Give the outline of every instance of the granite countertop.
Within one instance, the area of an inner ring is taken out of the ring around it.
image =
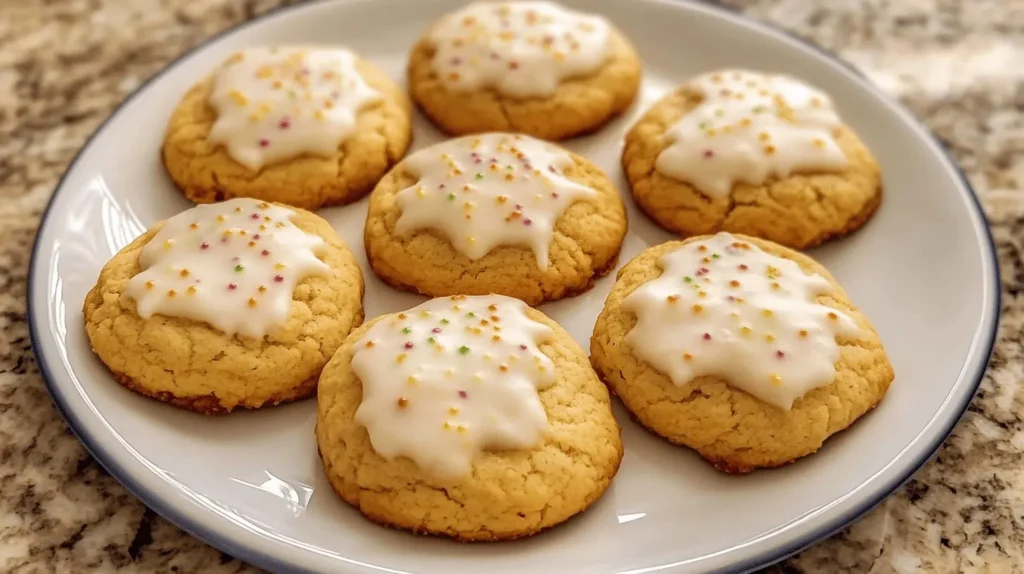
[[[88,455],[61,418],[47,394],[30,349],[25,309],[25,283],[29,254],[41,213],[63,170],[84,141],[124,97],[181,52],[215,32],[285,2],[270,0],[7,0],[0,3],[0,265],[0,543],[0,572],[254,572],[258,571],[194,539],[145,508]],[[774,567],[769,572],[1024,572],[1024,353],[1020,334],[1024,315],[1024,93],[1024,0],[730,0],[733,7],[778,24],[842,55],[909,106],[951,149],[984,202],[997,241],[1003,276],[1003,317],[995,354],[978,396],[938,456],[901,489],[849,529]]]

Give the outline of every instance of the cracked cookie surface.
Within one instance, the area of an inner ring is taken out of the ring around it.
[[[599,317],[591,341],[591,361],[599,375],[643,426],[672,442],[692,448],[720,470],[739,474],[758,468],[780,466],[817,451],[828,437],[846,428],[880,402],[895,375],[880,340],[867,318],[852,305],[844,292],[822,266],[808,257],[786,248],[756,238],[742,237],[767,253],[794,261],[805,271],[821,275],[836,288],[831,296],[818,296],[817,302],[845,313],[854,320],[862,332],[858,339],[837,338],[840,354],[833,383],[812,390],[794,402],[792,409],[787,411],[764,402],[714,376],[699,376],[683,386],[675,386],[667,375],[637,357],[624,339],[637,322],[636,316],[622,308],[623,300],[640,286],[659,277],[662,272],[657,263],[660,257],[684,245],[705,238],[696,237],[683,241],[670,242],[647,249],[623,267]]]
[[[257,408],[309,397],[315,393],[318,374],[350,331],[362,322],[363,277],[354,256],[326,221],[311,213],[295,210],[291,221],[303,231],[320,236],[325,243],[321,259],[330,267],[329,275],[304,277],[296,286],[286,324],[265,338],[230,337],[202,322],[156,314],[146,320],[137,315],[135,301],[124,294],[130,279],[140,272],[139,252],[162,229],[160,222],[115,255],[103,268],[96,284],[84,301],[85,328],[93,350],[114,374],[118,382],[135,391],[179,407],[208,414],[222,414],[237,408]]]
[[[472,259],[454,248],[449,240],[434,230],[426,228],[403,234],[396,233],[396,223],[402,214],[396,202],[399,192],[415,184],[418,179],[402,162],[386,175],[371,194],[364,236],[369,263],[376,274],[393,287],[430,296],[503,294],[520,299],[531,305],[567,297],[586,290],[595,279],[613,268],[627,228],[625,209],[617,190],[601,170],[581,156],[570,154],[571,160],[562,173],[568,180],[593,189],[597,193],[575,200],[556,221],[548,253],[549,265],[541,270],[536,256],[528,245],[499,245],[479,259]]]
[[[381,98],[359,110],[354,132],[342,142],[337,151],[329,157],[307,154],[269,164],[255,172],[231,158],[224,146],[211,143],[207,137],[217,117],[208,100],[212,87],[212,79],[206,79],[193,87],[175,109],[169,121],[162,149],[162,159],[167,172],[186,197],[197,203],[209,203],[239,197],[248,197],[278,202],[307,209],[350,203],[359,199],[369,192],[384,173],[404,156],[412,140],[411,105],[405,93],[381,70],[366,61],[358,60],[355,66],[367,84],[381,94]]]
[[[630,43],[614,26],[610,31],[608,55],[604,64],[595,73],[562,81],[551,96],[520,98],[506,96],[493,89],[460,91],[447,87],[435,71],[432,63],[436,50],[428,34],[418,41],[410,54],[408,68],[409,89],[413,100],[438,127],[449,135],[461,135],[493,131],[518,132],[549,140],[565,139],[594,131],[629,107],[638,91],[642,72],[639,57]]]
[[[628,132],[621,160],[634,198],[643,211],[661,227],[684,236],[698,235],[726,231],[767,239],[792,248],[805,249],[857,230],[868,221],[880,204],[882,196],[880,172],[875,159],[853,131],[845,125],[839,129],[835,140],[849,162],[845,170],[834,173],[801,173],[782,178],[770,178],[763,186],[737,182],[727,197],[711,198],[697,190],[690,184],[662,174],[655,167],[658,156],[671,144],[664,135],[678,120],[702,103],[701,96],[685,86],[675,90],[656,103]]]
[[[555,525],[588,508],[607,489],[621,462],[622,450],[619,427],[612,414],[608,392],[593,371],[584,352],[561,327],[535,309],[527,309],[528,317],[554,330],[554,335],[538,348],[555,363],[556,382],[538,393],[550,424],[540,445],[532,449],[482,452],[472,463],[469,476],[441,480],[419,468],[409,458],[384,459],[373,450],[366,428],[354,422],[362,397],[362,385],[351,369],[352,347],[376,321],[388,319],[389,315],[369,322],[352,333],[323,371],[319,385],[316,433],[320,452],[330,484],[341,497],[374,522],[419,533],[440,535],[467,541],[487,541],[523,537]]]

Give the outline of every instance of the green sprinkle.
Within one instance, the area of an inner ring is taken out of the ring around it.
[[[466,316],[470,318],[472,318],[476,317],[475,313],[473,312],[468,312]]]
[[[288,91],[288,94],[291,99],[296,99],[297,97],[297,93],[294,91],[290,91],[292,90]]]
[[[453,193],[449,193],[447,197],[448,200],[454,200],[456,197],[457,196]]]
[[[462,355],[466,355],[470,352],[470,348],[467,346],[463,346],[459,347],[458,352]]]
[[[436,342],[436,341],[435,337],[432,336],[427,339],[428,342],[432,344]]]
[[[712,255],[712,259],[716,259],[720,258],[720,255],[716,253]]]
[[[411,333],[411,329],[408,327],[406,327],[402,329],[402,332],[403,334],[407,334]]]
[[[441,324],[445,324],[445,325],[449,324],[449,320],[442,318],[440,322]]]
[[[702,129],[702,130],[707,128],[709,122],[703,121],[699,123],[699,128]]]
[[[764,106],[757,106],[752,109],[753,114],[754,113],[761,113],[767,110]]]
[[[513,170],[515,166],[509,165],[505,167],[507,168],[505,169],[509,170]]]
[[[237,272],[241,272],[245,269],[244,268],[241,264],[234,266],[234,271]]]
[[[688,276],[684,277],[684,282],[686,283],[690,283],[692,282],[692,278]]]
[[[484,177],[485,176],[481,173],[477,173],[475,177],[478,180],[482,180]]]

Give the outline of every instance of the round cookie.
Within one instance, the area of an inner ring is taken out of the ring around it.
[[[186,197],[199,204],[240,197],[256,198],[311,209],[358,201],[405,154],[411,142],[411,104],[402,90],[380,69],[342,48],[321,49],[295,48],[252,48],[235,54],[206,79],[191,88],[171,115],[161,154],[167,172]]]
[[[452,136],[491,131],[518,132],[549,140],[560,140],[593,131],[627,108],[638,92],[642,64],[631,44],[610,22],[599,16],[571,11],[555,3],[534,1],[509,3],[487,2],[474,3],[435,22],[414,47],[409,57],[408,74],[410,92],[414,100],[439,128]]]
[[[385,176],[371,195],[364,235],[369,263],[377,275],[394,287],[430,296],[502,294],[519,298],[530,304],[571,296],[588,288],[594,279],[613,268],[628,224],[620,196],[606,176],[585,158],[529,136],[494,133],[451,140],[414,153]]]
[[[881,203],[882,191],[879,167],[868,149],[837,115],[827,95],[794,79],[739,70],[727,70],[699,76],[660,99],[628,132],[621,161],[636,202],[658,225],[685,236],[727,231],[764,238],[799,250],[857,230],[869,219]]]
[[[157,224],[115,255],[104,267],[84,303],[85,328],[92,348],[121,384],[137,392],[183,408],[209,414],[222,414],[237,408],[258,408],[312,396],[321,370],[351,330],[362,322],[363,279],[355,258],[327,222],[312,213],[248,199],[237,199],[211,205],[198,206]]]
[[[817,451],[828,437],[846,428],[880,402],[895,375],[877,333],[822,266],[805,256],[765,240],[722,233],[663,244],[647,249],[622,268],[597,322],[591,342],[591,360],[598,373],[642,425],[672,442],[692,448],[720,470],[735,473],[782,465]]]
[[[608,392],[589,365],[585,354],[564,330],[546,316],[516,300],[502,296],[456,297],[431,300],[411,310],[373,319],[350,336],[324,370],[319,383],[316,436],[327,476],[338,495],[373,521],[422,534],[440,535],[467,541],[485,541],[523,537],[555,525],[586,509],[606,490],[617,471],[622,455],[620,430],[612,414]]]

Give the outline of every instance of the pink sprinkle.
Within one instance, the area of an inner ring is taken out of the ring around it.
[[[524,208],[523,207],[521,204],[516,204],[515,206],[515,210],[520,211]]]
[[[477,157],[473,159],[474,164],[479,164],[483,161],[478,157]]]
[[[290,126],[290,119],[287,117],[280,119],[279,125],[278,123],[280,129],[288,129]]]
[[[274,276],[274,281],[277,282],[283,282],[284,279],[283,275],[282,275],[279,274]]]
[[[549,171],[553,173],[558,173],[553,165],[549,165],[548,168]]]
[[[209,248],[210,247],[209,243],[205,242],[202,242],[200,245],[200,249],[203,250],[205,250]]]
[[[254,239],[252,240],[259,240],[261,237],[261,235],[257,233],[258,234],[254,234],[252,238]]]
[[[442,331],[442,329],[440,328],[436,328],[436,327],[432,329],[433,334],[434,333],[441,333]]]
[[[411,342],[407,342],[404,344],[404,348],[407,349],[412,349],[414,346],[415,345]]]
[[[782,351],[780,350],[776,352],[776,356],[778,359],[782,359],[785,357],[785,353]]]
[[[555,192],[552,192],[551,194],[552,198],[556,198],[556,200],[559,196],[559,194]]]
[[[523,220],[523,224],[527,226],[533,225],[532,224],[532,220],[528,218],[527,218]]]
[[[309,69],[305,68],[304,68],[299,72],[303,75],[307,75],[310,73]]]
[[[462,59],[458,57],[454,57],[450,60],[450,64],[454,66],[458,66],[462,63]]]
[[[228,237],[222,237],[220,241],[222,243],[227,243],[228,241]]]
[[[499,54],[495,52],[491,52],[489,57],[493,60],[497,60],[501,59]],[[507,21],[503,23],[507,26]]]
[[[264,256],[268,256],[270,253],[270,251],[268,250],[262,250],[261,255]]]
[[[268,147],[270,143],[269,140],[268,140],[264,138],[259,140],[259,145],[264,148]]]
[[[249,217],[254,220],[259,220],[260,218],[259,214],[254,213]]]
[[[711,340],[712,336],[708,333],[704,333],[702,337],[705,341]]]
[[[439,185],[439,189],[442,189],[446,187],[446,184],[442,183]]]
[[[522,344],[518,347],[522,350],[527,350],[527,346],[524,344]]]
[[[238,257],[233,257],[231,261],[234,263],[238,263],[240,260],[240,258]]]
[[[340,97],[340,93],[337,91],[332,91],[330,95],[331,99],[336,100]]]
[[[709,159],[713,157],[714,155],[713,151],[711,150],[705,150],[704,154],[704,157]]]
[[[237,289],[238,285],[235,283],[229,283],[227,287],[228,287],[229,290],[233,290]]]
[[[464,399],[466,399],[468,397],[468,393],[464,390],[459,390],[458,393],[459,398]]]
[[[709,272],[707,268],[701,267],[696,271],[695,275],[699,276],[703,276]]]
[[[735,301],[736,299],[735,297],[730,295],[730,296],[727,297],[727,300],[731,302]]]

